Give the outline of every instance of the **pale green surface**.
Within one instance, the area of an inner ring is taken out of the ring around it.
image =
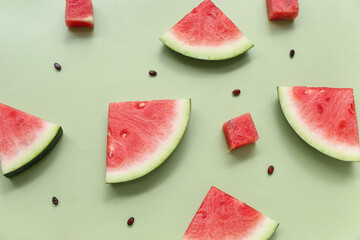
[[[360,104],[360,70],[358,65],[360,33],[360,2],[356,0],[339,1],[331,0],[300,0],[300,14],[294,23],[272,23],[267,20],[265,0],[228,0],[215,2],[256,46],[237,59],[221,62],[208,62],[191,59],[172,52],[159,41],[159,37],[201,1],[190,0],[176,1],[94,0],[95,26],[93,31],[68,31],[64,21],[64,1],[35,0],[29,1],[0,1],[0,74],[1,102],[61,125],[65,134],[52,152],[34,167],[11,180],[0,177],[0,240],[104,240],[127,239],[141,240],[154,239],[161,240],[180,239],[211,185],[215,186],[257,209],[281,224],[271,240],[358,240],[360,235],[360,165],[332,159],[309,146],[291,129],[281,111],[277,98],[276,86],[303,85],[355,88],[355,100]],[[108,103],[118,101],[176,98],[192,98],[192,113],[187,131],[182,141],[171,157],[155,171],[136,181],[114,185],[105,185],[105,159]],[[224,121],[250,111],[260,136],[256,144],[228,153],[221,127]],[[130,215],[135,217],[135,224],[129,229],[125,223]],[[270,178],[266,173],[269,163],[275,166],[274,174]],[[240,97],[232,97],[231,92],[235,87],[242,90]],[[61,203],[56,207],[52,206],[50,198],[55,195]],[[63,65],[60,73],[52,67],[55,60]],[[147,76],[150,69],[158,70],[158,76],[154,78]],[[291,47],[297,51],[293,60],[288,57]]]

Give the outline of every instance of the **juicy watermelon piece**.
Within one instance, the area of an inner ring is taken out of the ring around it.
[[[0,103],[0,161],[3,174],[7,177],[12,177],[22,172],[44,157],[56,144],[62,135],[62,128],[58,125],[49,122],[16,109]]]
[[[298,0],[267,0],[267,4],[268,18],[270,20],[293,20],[298,16],[299,8]]]
[[[268,240],[277,228],[279,224],[258,211],[249,206],[237,199],[223,192],[215,187],[211,187],[209,191],[181,240],[254,240]]]
[[[245,114],[235,118],[228,121],[223,124],[223,129],[226,139],[228,146],[229,151],[231,151],[242,146],[247,145],[253,143],[259,139],[259,137],[250,113]]]
[[[160,100],[111,103],[109,107],[108,126],[106,183],[124,182],[138,178],[148,173],[160,165],[175,149],[179,143],[186,129],[190,115],[191,102],[190,99],[180,99],[176,100]]]
[[[66,4],[65,21],[67,26],[70,27],[93,27],[94,25],[93,10],[92,0],[66,0]]]
[[[231,58],[239,55],[253,47],[253,45],[226,15],[209,0],[205,0],[182,19],[159,39],[170,48],[184,55],[195,58],[209,60],[219,60]]]
[[[360,161],[360,149],[358,127],[354,100],[353,89],[347,88],[308,87],[278,87],[278,94],[281,107],[286,118],[291,126],[300,137],[309,144],[321,152],[335,158],[346,161]]]

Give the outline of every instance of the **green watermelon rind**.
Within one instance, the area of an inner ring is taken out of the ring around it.
[[[165,161],[172,153],[176,148],[180,142],[186,130],[190,116],[191,108],[191,98],[187,99],[178,99],[178,101],[182,101],[181,106],[181,111],[179,115],[176,130],[173,134],[171,138],[166,142],[162,148],[163,149],[151,158],[153,159],[148,159],[144,165],[138,166],[132,168],[125,171],[112,171],[106,173],[106,183],[114,183],[125,182],[139,178],[147,174],[155,169]]]
[[[264,221],[262,224],[258,225],[256,229],[247,229],[253,233],[251,236],[247,236],[246,240],[269,240],[276,230],[278,228],[279,224],[280,223],[276,222],[268,217],[267,218],[264,214]],[[185,235],[182,239],[183,240],[196,240],[193,237],[189,238]]]
[[[301,118],[294,110],[294,108],[291,103],[292,101],[288,93],[288,92],[293,87],[277,87],[278,94],[280,105],[285,117],[290,125],[297,134],[307,143],[319,151],[329,156],[340,160],[347,161],[360,161],[360,147],[354,147],[342,146],[338,144],[333,144],[325,139],[320,139],[314,132],[307,128],[306,124],[302,123]]]
[[[266,218],[262,226],[259,226],[259,230],[255,233],[254,234],[249,240],[267,240],[271,238],[271,237],[279,226],[279,223],[265,216]],[[256,231],[255,229],[254,231]]]
[[[186,56],[198,59],[207,60],[224,60],[232,58],[242,54],[250,49],[254,46],[252,42],[250,42],[243,34],[237,41],[233,41],[223,45],[215,47],[190,46],[179,40],[169,31],[163,35],[160,39],[163,43],[171,49],[177,52]]]
[[[17,175],[29,168],[48,154],[53,148],[57,143],[61,137],[63,132],[62,128],[58,125],[51,123],[47,122],[48,126],[44,131],[44,133],[25,151],[21,153],[15,158],[10,161],[1,164],[2,171],[5,177],[9,178]]]

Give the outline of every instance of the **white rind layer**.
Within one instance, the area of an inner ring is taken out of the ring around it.
[[[160,39],[163,43],[173,50],[187,56],[199,59],[208,60],[223,60],[235,57],[245,52],[254,46],[244,35],[237,41],[233,41],[223,45],[215,47],[201,46],[191,46],[179,40],[169,31],[163,35]]]
[[[278,87],[278,94],[281,107],[284,114],[287,120],[296,133],[306,142],[313,147],[323,153],[334,158],[345,161],[360,161],[360,146],[349,146],[345,144],[334,143],[329,141],[319,133],[311,130],[307,124],[302,121],[302,118],[296,110],[297,109],[294,105],[291,95],[291,87]]]
[[[175,149],[181,140],[186,130],[190,115],[191,105],[191,99],[179,99],[177,101],[179,110],[178,121],[175,125],[173,134],[169,138],[159,150],[150,156],[146,161],[142,161],[141,165],[137,165],[129,169],[123,170],[108,170],[106,173],[106,183],[113,183],[124,182],[139,178],[150,172],[156,168],[168,158],[169,156]]]
[[[67,21],[73,22],[77,22],[81,23],[85,22],[90,24],[93,25],[94,25],[94,19],[93,15],[90,15],[90,16],[83,18],[68,18]]]
[[[244,240],[268,240],[273,234],[279,225],[279,223],[278,223],[264,215],[264,219],[262,223],[258,225],[258,227],[254,229],[253,230],[253,234],[247,238],[243,239]]]
[[[50,144],[57,134],[61,126],[48,122],[44,122],[45,126],[44,125],[43,131],[34,142],[33,144],[29,146],[25,149],[19,149],[19,155],[9,161],[5,160],[1,162],[2,171],[4,175],[14,171],[25,165],[36,157]]]

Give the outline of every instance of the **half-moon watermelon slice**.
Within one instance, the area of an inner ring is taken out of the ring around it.
[[[183,237],[182,240],[265,240],[269,239],[277,228],[279,224],[265,215],[235,198],[212,186],[194,217]]]
[[[50,152],[59,140],[62,135],[62,128],[58,125],[46,121],[42,119],[16,109],[0,103],[0,161],[3,174],[7,177],[12,177],[22,172],[30,167]]]
[[[112,103],[109,106],[107,148],[107,157],[106,182],[111,183],[124,182],[138,178],[150,172],[164,162],[175,149],[179,143],[187,127],[190,115],[191,102],[190,99],[178,99],[176,100],[163,100],[143,101]]]
[[[187,56],[199,59],[212,60],[219,60],[228,59],[239,55],[248,50],[254,46],[244,35],[239,29],[220,9],[216,7],[214,3],[209,0],[205,0],[182,19],[159,39],[163,42],[163,43],[175,51]]]
[[[296,133],[306,142],[321,152],[334,158],[346,161],[360,161],[360,149],[358,127],[354,100],[353,89],[347,88],[308,87],[278,87],[278,94],[281,107],[287,120]]]

